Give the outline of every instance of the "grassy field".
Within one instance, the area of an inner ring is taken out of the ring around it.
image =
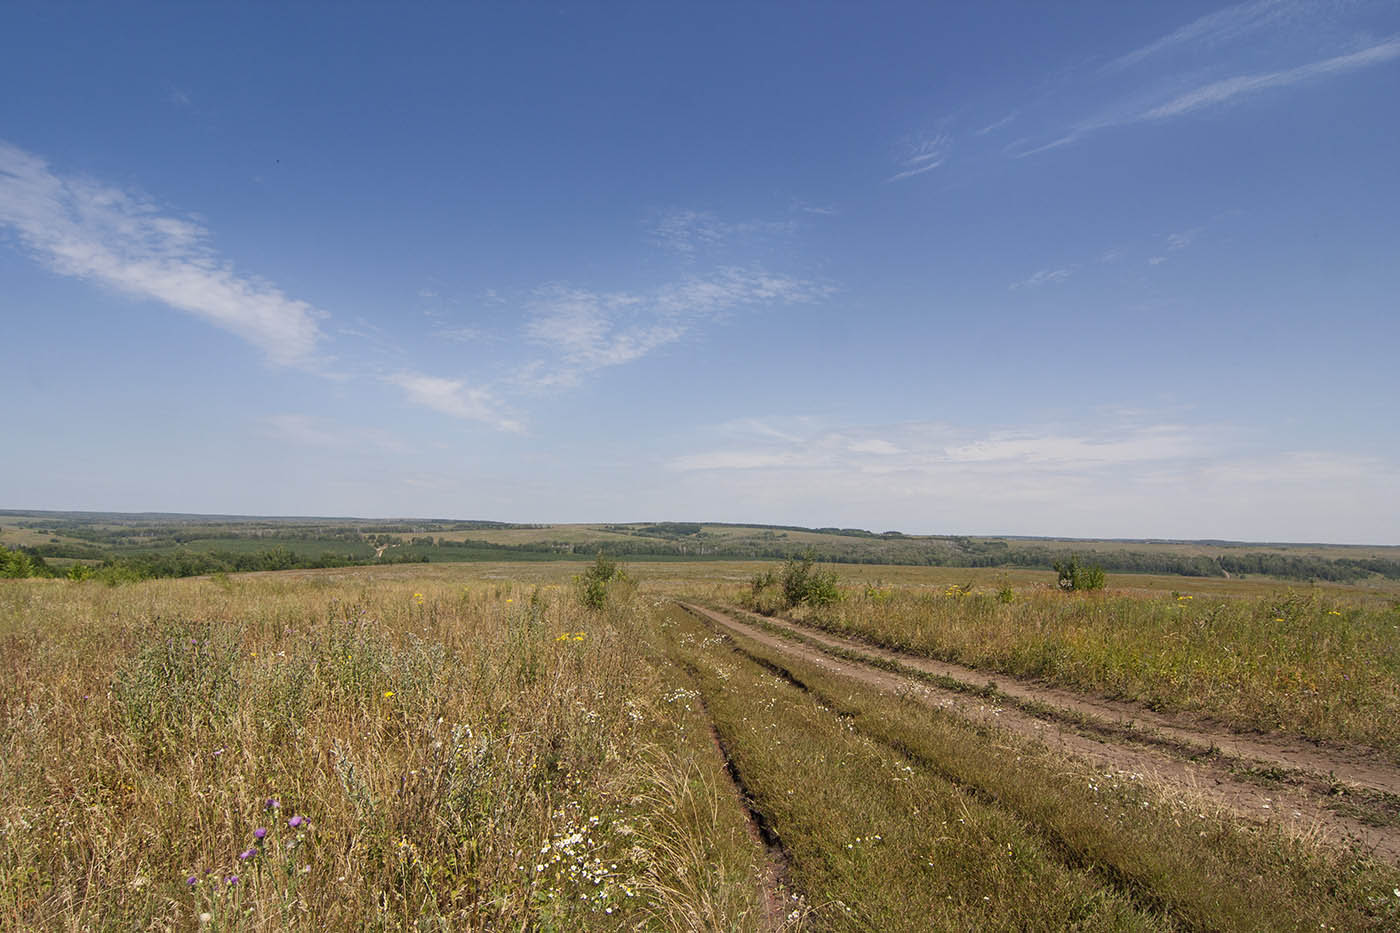
[[[413,565],[106,584],[53,580],[0,580],[0,850],[0,929],[818,929],[1394,929],[1400,921],[1400,872],[1350,849],[1230,820],[1189,797],[1097,771],[1043,748],[721,636],[671,603],[674,596],[737,599],[752,563],[633,564],[634,580],[613,582],[601,611],[581,605],[571,563]],[[1369,685],[1332,713],[1279,687],[1280,722],[1320,722],[1348,741],[1379,743],[1393,720],[1396,677],[1389,611],[1325,591],[1292,599],[1279,587],[1284,623],[1268,625],[1254,597],[1179,599],[1131,591],[1088,600],[1045,591],[1044,577],[1015,581],[1009,605],[988,594],[946,597],[951,571],[860,567],[822,624],[866,634],[940,632],[925,648],[980,650],[1009,664],[1051,633],[1064,670],[1089,671],[1126,691],[1172,659],[1274,651],[1248,670],[1310,665]],[[1226,697],[1229,669],[1179,667],[1192,695]],[[1211,633],[1183,656],[1166,647],[1210,617]]]
[[[413,928],[421,920],[445,928],[753,928],[757,914],[756,854],[739,811],[714,805],[731,794],[703,723],[675,697],[675,671],[639,637],[648,608],[634,599],[607,613],[584,612],[566,591],[483,581],[290,580],[269,575],[256,579],[151,582],[122,587],[22,580],[0,587],[0,656],[9,675],[0,685],[4,765],[0,772],[0,927],[11,929],[170,929],[193,926],[204,913],[213,928]]]
[[[1153,710],[1193,713],[1242,729],[1287,733],[1330,742],[1366,745],[1400,760],[1400,604],[1349,592],[1342,587],[1289,589],[1274,585],[1272,593],[1241,595],[1133,592],[1065,594],[1044,586],[1026,589],[1004,581],[987,586],[948,584],[942,589],[901,585],[848,587],[845,599],[826,608],[799,607],[787,614],[817,628],[898,650],[1140,704]],[[752,593],[732,586],[709,595],[754,607]]]
[[[1246,831],[1184,795],[1152,793],[1135,776],[1094,771],[1035,744],[1019,743],[901,697],[881,693],[829,674],[822,665],[798,664],[750,643],[727,647],[689,619],[675,617],[674,622],[750,794],[785,843],[798,884],[836,899],[825,924],[836,929],[955,929],[1044,930],[1081,929],[1352,929],[1400,918],[1400,907],[1376,896],[1382,878],[1348,857],[1323,852],[1273,832]]]

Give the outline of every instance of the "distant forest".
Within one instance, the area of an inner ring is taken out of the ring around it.
[[[426,562],[584,560],[599,554],[637,560],[712,560],[783,559],[805,554],[827,563],[884,564],[979,568],[1049,569],[1073,556],[1111,572],[1169,574],[1187,577],[1264,576],[1301,581],[1353,582],[1375,576],[1400,581],[1400,560],[1373,556],[1330,556],[1200,542],[1201,553],[1134,549],[1133,542],[1039,542],[1035,540],[911,535],[854,529],[724,525],[675,522],[593,526],[565,541],[556,526],[480,521],[369,521],[349,519],[267,519],[200,516],[141,516],[88,513],[0,512],[0,537],[11,529],[45,541],[0,547],[0,577],[57,576],[113,582],[236,572],[326,568]],[[442,535],[525,529],[539,534],[514,544],[471,537],[459,541]]]

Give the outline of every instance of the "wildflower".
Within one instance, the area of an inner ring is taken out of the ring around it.
[[[236,875],[228,875],[224,877],[225,883],[229,885],[237,884],[239,881],[239,877]]]
[[[288,824],[290,828],[296,829],[302,826],[307,821],[300,815],[295,815],[289,819]]]
[[[192,875],[187,878],[187,885],[192,887],[198,884],[198,877]]]
[[[264,827],[259,827],[255,829],[253,834],[256,840],[260,841],[264,839],[267,833],[267,829]]]
[[[268,798],[265,802],[265,810],[270,811],[279,809],[281,805],[279,801],[274,798]]]
[[[239,859],[245,861],[254,857],[257,853],[256,848],[250,847],[239,854]]]
[[[389,699],[391,698],[396,694],[392,691],[386,691],[382,694],[384,699]]]

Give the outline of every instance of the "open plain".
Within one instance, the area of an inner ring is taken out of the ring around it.
[[[0,748],[0,925],[8,928],[743,929],[1393,929],[1400,921],[1400,764],[1395,757],[1400,613],[1372,590],[1275,584],[1269,594],[1194,592],[1179,578],[1086,594],[1057,592],[1052,574],[973,577],[943,568],[838,568],[839,598],[758,615],[766,563],[631,563],[590,592],[583,563],[385,565],[116,583],[43,579],[0,583]]]

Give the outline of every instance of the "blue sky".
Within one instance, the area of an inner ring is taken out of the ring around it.
[[[715,520],[852,526],[920,532],[1400,543],[1400,323],[1400,7],[1392,2],[1260,0],[1240,4],[696,5],[7,5],[0,40],[0,367],[9,402],[0,408],[0,507],[557,520]]]

